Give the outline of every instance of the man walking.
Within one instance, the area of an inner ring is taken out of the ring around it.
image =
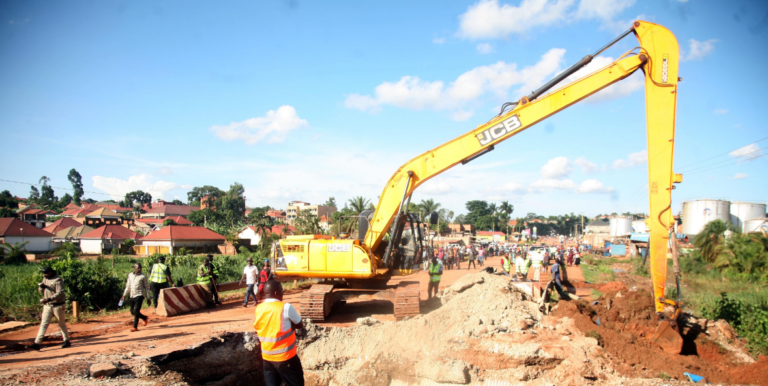
[[[539,250],[529,254],[530,255],[531,267],[534,271],[534,281],[539,282],[542,268],[542,261],[543,259],[542,252]]]
[[[215,304],[222,304],[219,300],[218,293],[218,282],[219,272],[217,267],[213,261],[213,255],[209,254],[207,258],[209,262],[209,272],[212,278],[212,292]]]
[[[261,346],[265,384],[269,386],[280,386],[283,382],[289,386],[304,386],[304,378],[302,364],[297,354],[295,330],[304,328],[303,323],[296,309],[289,303],[283,303],[283,290],[281,284],[275,280],[269,280],[264,285],[265,301],[256,307],[254,324]]]
[[[473,265],[475,269],[477,266],[475,262],[475,252],[473,248],[469,247],[467,248],[469,248],[467,254],[468,252],[468,271]]]
[[[478,250],[478,263],[481,267],[484,266],[484,262],[485,250],[482,246]]]
[[[247,259],[247,264],[244,269],[243,274],[240,280],[239,284],[241,284],[244,279],[246,280],[247,288],[243,305],[243,307],[247,307],[248,302],[250,297],[252,296],[254,301],[254,306],[258,305],[258,299],[254,291],[254,287],[257,283],[259,279],[259,274],[258,267],[254,266],[252,257]]]
[[[515,259],[516,273],[519,278],[523,280],[527,278],[527,259],[523,258],[523,256],[519,254],[518,254]]]
[[[66,348],[71,346],[68,331],[66,324],[64,284],[63,279],[61,279],[51,267],[43,267],[42,272],[44,277],[41,283],[38,284],[38,291],[42,293],[43,297],[40,301],[43,306],[42,318],[40,327],[36,338],[33,344],[26,346],[27,349],[35,350],[39,351],[48,326],[53,316],[55,316],[63,337],[63,341],[62,348]]]
[[[198,267],[197,284],[201,286],[205,295],[205,299],[208,308],[215,308],[215,303],[213,300],[214,286],[212,280],[212,276],[211,271],[209,267],[210,263],[207,258],[203,260],[203,264]]]
[[[554,263],[552,264],[551,271],[552,277],[555,283],[555,287],[561,299],[564,297],[562,285],[561,280],[560,267],[560,263],[558,260],[554,260]]]
[[[173,282],[171,276],[170,267],[164,264],[165,262],[165,256],[161,255],[158,259],[158,263],[154,264],[151,271],[149,282],[150,288],[152,292],[152,302],[154,305],[153,315],[155,313],[157,308],[159,295],[161,290],[169,287]]]
[[[148,305],[152,306],[152,301],[150,295],[146,277],[142,272],[142,266],[139,262],[134,265],[134,272],[130,273],[126,282],[124,293],[119,301],[123,302],[126,294],[130,294],[130,307],[131,313],[134,317],[132,332],[138,331],[138,320],[140,319],[144,321],[144,326],[147,326],[148,322],[148,317],[140,313],[146,294],[146,298]]]

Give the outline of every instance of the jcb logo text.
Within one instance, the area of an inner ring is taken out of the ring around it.
[[[485,130],[479,134],[476,135],[481,145],[484,146],[492,141],[497,139],[508,133],[509,133],[521,127],[522,125],[517,115],[511,117],[496,125]]]

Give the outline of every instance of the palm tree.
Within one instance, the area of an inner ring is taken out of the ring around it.
[[[499,207],[500,212],[501,212],[505,215],[505,219],[507,231],[507,235],[509,232],[509,222],[510,216],[513,212],[514,210],[514,206],[508,203],[510,202],[506,201],[502,201],[501,205]]]
[[[350,207],[355,213],[359,215],[362,212],[366,210],[370,203],[370,200],[366,199],[362,196],[358,196],[348,200]]]
[[[497,207],[495,203],[491,203],[488,207],[491,216],[492,222],[493,231],[495,232],[495,228],[497,220],[497,216],[498,212]]]
[[[430,213],[435,212],[441,207],[441,203],[436,203],[433,199],[430,199],[426,200],[422,200],[418,205],[419,208],[421,212],[423,212],[425,216],[428,216]]]
[[[6,256],[3,256],[6,264],[22,264],[27,263],[25,246],[30,242],[26,241],[22,243],[8,244],[6,243],[0,244],[0,248],[4,251],[7,250]]]
[[[724,220],[717,219],[706,224],[702,231],[694,237],[694,246],[700,249],[701,254],[705,261],[711,263],[715,262],[719,255],[724,254],[727,248],[725,244],[725,231],[733,229],[732,225],[723,221]]]

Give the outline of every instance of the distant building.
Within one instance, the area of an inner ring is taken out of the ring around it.
[[[104,225],[99,228],[89,232],[80,236],[80,247],[83,253],[90,254],[96,254],[109,253],[112,249],[117,248],[125,241],[130,239],[135,241],[141,239],[141,235],[121,225]]]
[[[11,244],[22,244],[28,242],[24,247],[25,250],[31,252],[48,252],[51,248],[52,234],[15,218],[0,218],[0,243]]]
[[[298,217],[300,211],[308,210],[313,215],[319,217],[325,216],[330,217],[333,213],[337,211],[336,207],[320,205],[311,205],[310,203],[299,201],[292,201],[287,204],[286,212],[286,220],[288,224],[292,224],[294,220]]]
[[[608,219],[601,217],[589,223],[585,226],[585,233],[610,233],[610,223]]]
[[[81,225],[77,226],[72,226],[59,230],[55,232],[52,240],[53,244],[52,248],[56,248],[67,242],[70,242],[74,244],[79,244],[80,242],[79,237],[90,232],[94,230],[94,228],[88,226]]]
[[[474,226],[471,224],[448,224],[448,227],[452,236],[458,236],[456,235],[465,236],[470,236],[474,234],[475,230]]]
[[[83,224],[96,228],[105,225],[120,225],[122,222],[120,215],[106,208],[100,207],[100,208],[90,213],[85,216],[85,220]]]
[[[178,205],[161,200],[153,205],[153,207],[145,210],[146,211],[139,216],[142,218],[155,218],[160,219],[168,217],[181,216],[179,217],[187,218],[192,211],[200,210],[200,208],[186,205]]]
[[[262,235],[256,231],[256,226],[245,226],[238,235],[238,239],[246,239],[250,240],[250,245],[253,246],[257,245],[261,242]],[[287,228],[283,225],[276,225],[271,228],[271,232],[278,235],[282,237],[286,235],[295,235],[296,229],[289,226]]]
[[[286,220],[286,212],[282,210],[268,210],[266,213],[267,216],[277,220]]]
[[[66,228],[73,227],[79,227],[83,225],[79,222],[69,217],[64,217],[52,223],[44,228],[42,229],[48,232],[54,234],[59,231]]]
[[[225,237],[204,227],[171,225],[143,237],[139,249],[141,254],[164,253],[174,254],[180,248],[184,248],[199,253],[214,252],[218,245],[224,244],[226,240]]]
[[[38,208],[34,205],[30,205],[20,209],[16,211],[18,218],[22,221],[26,223],[34,226],[40,229],[44,228],[46,225],[46,220],[47,216],[51,215],[52,216],[57,214],[52,211]]]
[[[476,234],[475,239],[477,242],[481,242],[485,240],[489,242],[493,241],[494,242],[506,242],[506,233],[502,232],[482,231],[478,231]]]

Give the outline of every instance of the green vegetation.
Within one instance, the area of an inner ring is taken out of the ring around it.
[[[149,275],[152,266],[160,255],[156,254],[148,257],[139,258],[135,256],[120,255],[109,258],[102,257],[94,260],[76,258],[70,247],[57,252],[60,257],[48,261],[16,265],[0,265],[0,304],[1,316],[21,320],[38,320],[41,307],[39,303],[40,296],[36,286],[41,280],[40,269],[44,266],[51,266],[65,280],[68,304],[74,300],[80,301],[84,311],[101,312],[116,310],[118,301],[122,295],[127,275],[132,272],[134,263],[142,263],[145,275]],[[254,253],[241,246],[239,254],[234,256],[222,255],[214,255],[214,261],[220,272],[221,283],[239,280],[248,257],[252,257],[256,265],[260,267],[266,259],[269,252],[269,248],[260,248]],[[171,267],[174,282],[180,277],[186,285],[195,283],[198,268],[206,255],[166,255],[166,264]]]
[[[604,293],[600,291],[595,289],[591,289],[590,292],[590,298],[594,300],[597,300],[603,297],[604,295]]]
[[[581,266],[580,264],[585,281],[596,284],[612,281],[615,279],[615,273],[610,266],[613,264],[619,262],[619,260],[612,258],[597,258],[587,254],[583,259]]]
[[[587,331],[585,335],[589,337],[593,338],[597,340],[599,346],[603,347],[604,345],[604,341],[602,337],[598,332],[594,330],[589,330],[591,331]]]

